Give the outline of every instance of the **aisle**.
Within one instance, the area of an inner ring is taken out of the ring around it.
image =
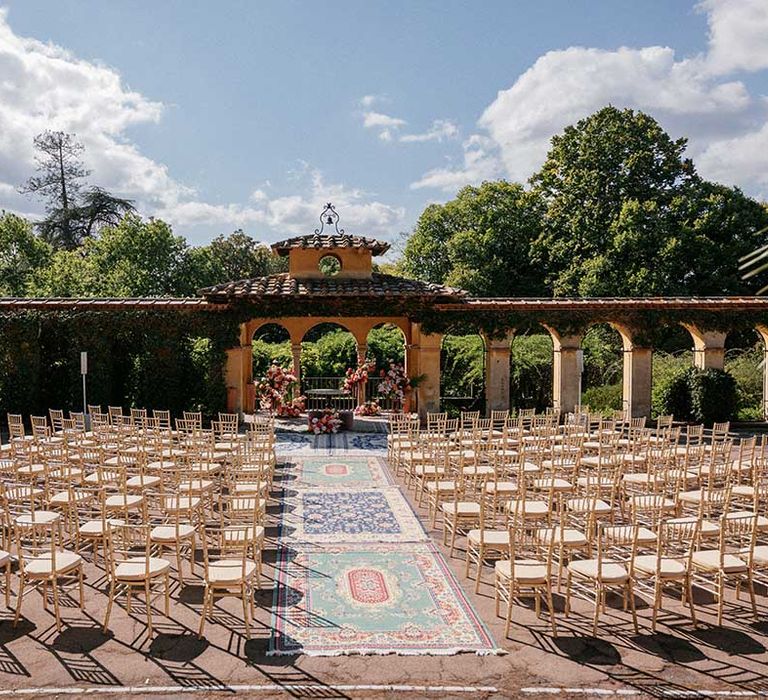
[[[270,654],[304,654],[323,657],[345,654],[455,654],[460,652],[495,653],[495,645],[443,558],[391,476],[386,460],[386,436],[355,433],[307,440],[278,440],[279,473],[283,491]]]

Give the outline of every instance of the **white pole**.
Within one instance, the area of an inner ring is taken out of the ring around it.
[[[86,379],[88,368],[88,359],[87,352],[84,351],[80,353],[81,372],[82,378],[83,404],[83,410],[84,418],[87,422],[87,406],[86,383]]]

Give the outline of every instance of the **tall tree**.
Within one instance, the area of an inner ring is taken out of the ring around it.
[[[629,109],[621,110],[609,105],[552,138],[551,148],[542,169],[530,180],[547,205],[543,233],[534,247],[534,254],[547,269],[548,282],[555,294],[578,294],[584,265],[605,254],[611,246],[612,227],[617,225],[626,202],[637,202],[641,208],[651,207],[658,217],[665,217],[673,201],[696,177],[692,161],[684,157],[687,139],[672,139],[651,116]]]
[[[479,296],[536,296],[544,291],[542,271],[531,263],[530,245],[540,234],[543,208],[538,194],[526,191],[521,184],[499,181],[484,183],[478,187],[469,186],[462,189],[454,199],[442,205],[432,204],[424,211],[406,245],[401,265],[405,273],[418,278],[455,285]]]
[[[75,139],[74,135],[59,131],[45,131],[34,138],[34,146],[36,150],[37,175],[31,176],[20,189],[21,193],[37,196],[46,202],[46,218],[37,223],[42,237],[55,247],[70,250],[81,244],[84,239],[91,236],[102,226],[116,224],[123,215],[134,210],[131,200],[115,197],[99,187],[90,187],[83,192],[84,181],[90,173],[85,167],[82,161],[84,146]]]
[[[685,156],[686,139],[672,139],[651,116],[631,110],[606,107],[554,137],[544,166],[530,181],[546,203],[542,235],[533,243],[533,255],[546,270],[548,284],[555,295],[609,295],[736,294],[751,291],[738,276],[738,259],[760,244],[760,232],[768,223],[768,212],[762,204],[744,195],[739,189],[709,182],[697,175],[692,161]]]

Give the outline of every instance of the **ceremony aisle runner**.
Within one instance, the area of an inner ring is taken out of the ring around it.
[[[354,434],[322,437],[293,436],[277,442],[280,482],[283,488],[283,505],[278,546],[277,577],[273,607],[273,629],[269,653],[326,656],[357,654],[445,655],[466,652],[485,654],[498,652],[488,631],[476,614],[441,553],[435,547],[391,475],[386,460],[386,435]]]

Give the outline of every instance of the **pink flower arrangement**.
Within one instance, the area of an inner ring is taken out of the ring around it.
[[[289,402],[278,405],[276,410],[276,414],[281,417],[297,417],[304,412],[306,397],[300,396],[289,401]]]
[[[342,385],[341,390],[346,394],[353,394],[356,388],[367,381],[371,372],[375,370],[375,364],[367,361],[360,364],[355,368],[348,368]]]
[[[255,382],[256,394],[259,399],[261,408],[265,410],[279,412],[281,407],[285,404],[289,395],[297,384],[298,380],[293,368],[285,370],[274,361],[263,377]],[[293,405],[294,401],[290,401],[287,405]]]
[[[337,433],[342,423],[340,418],[338,412],[332,409],[325,409],[320,416],[310,417],[308,421],[308,432],[312,433],[316,435],[323,434]]]
[[[354,414],[360,416],[375,416],[380,414],[381,410],[379,404],[375,401],[370,401],[359,405],[354,409]]]
[[[410,388],[410,381],[406,375],[403,365],[395,362],[390,362],[388,370],[381,370],[380,373],[381,380],[378,386],[377,392],[383,398],[392,399],[401,404],[404,400],[406,391]]]

